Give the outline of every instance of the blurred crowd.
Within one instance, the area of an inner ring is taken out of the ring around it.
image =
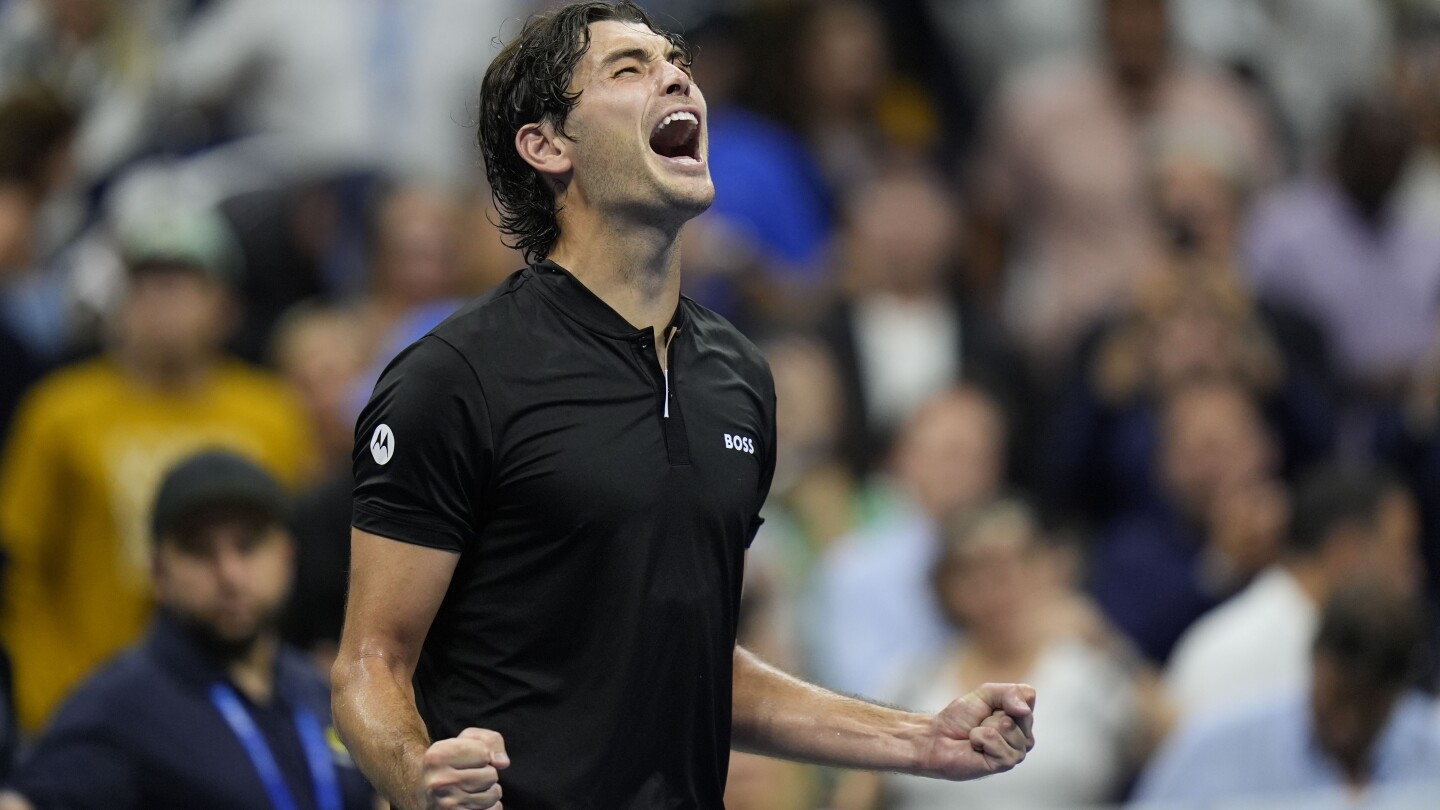
[[[716,204],[684,233],[685,292],[736,322],[770,358],[779,399],[776,477],[747,574],[741,642],[784,667],[836,689],[930,711],[986,681],[1030,681],[1039,691],[1036,753],[1014,773],[963,785],[827,771],[736,754],[726,806],[756,810],[1089,806],[1127,802],[1207,806],[1256,795],[1309,806],[1395,800],[1440,773],[1440,712],[1432,702],[1440,593],[1440,1],[1393,0],[653,0],[641,4],[687,34],[706,101]],[[16,712],[5,747],[22,750],[91,671],[141,636],[153,616],[150,508],[165,470],[199,448],[224,446],[260,462],[291,489],[295,584],[279,630],[323,667],[338,638],[346,585],[353,421],[390,357],[523,264],[502,241],[473,138],[479,76],[537,0],[0,0],[0,625]]]

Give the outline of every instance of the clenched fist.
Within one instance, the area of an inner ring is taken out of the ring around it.
[[[501,810],[501,790],[498,773],[510,764],[502,736],[494,731],[476,728],[467,728],[454,738],[437,741],[428,748],[423,759],[423,806],[429,810]]]
[[[973,692],[953,702],[932,718],[929,733],[920,741],[919,772],[923,775],[958,781],[1008,771],[1020,762],[1034,746],[1033,715],[1036,697],[1033,687],[1023,684],[984,684]]]

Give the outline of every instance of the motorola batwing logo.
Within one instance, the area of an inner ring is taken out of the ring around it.
[[[375,430],[370,443],[370,450],[375,461],[380,465],[385,465],[393,457],[395,446],[395,439],[392,430],[385,424],[379,424]]]

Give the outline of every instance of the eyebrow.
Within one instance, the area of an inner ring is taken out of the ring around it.
[[[653,52],[645,48],[633,47],[624,50],[613,52],[605,57],[600,64],[600,70],[604,70],[617,62],[632,58],[648,64],[654,60]],[[673,62],[684,57],[680,49],[672,47],[667,54],[667,61]]]

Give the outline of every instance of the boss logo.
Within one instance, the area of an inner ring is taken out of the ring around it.
[[[749,437],[738,435],[727,434],[723,434],[726,449],[731,449],[741,451],[750,454],[755,454],[755,448],[753,440]]]

